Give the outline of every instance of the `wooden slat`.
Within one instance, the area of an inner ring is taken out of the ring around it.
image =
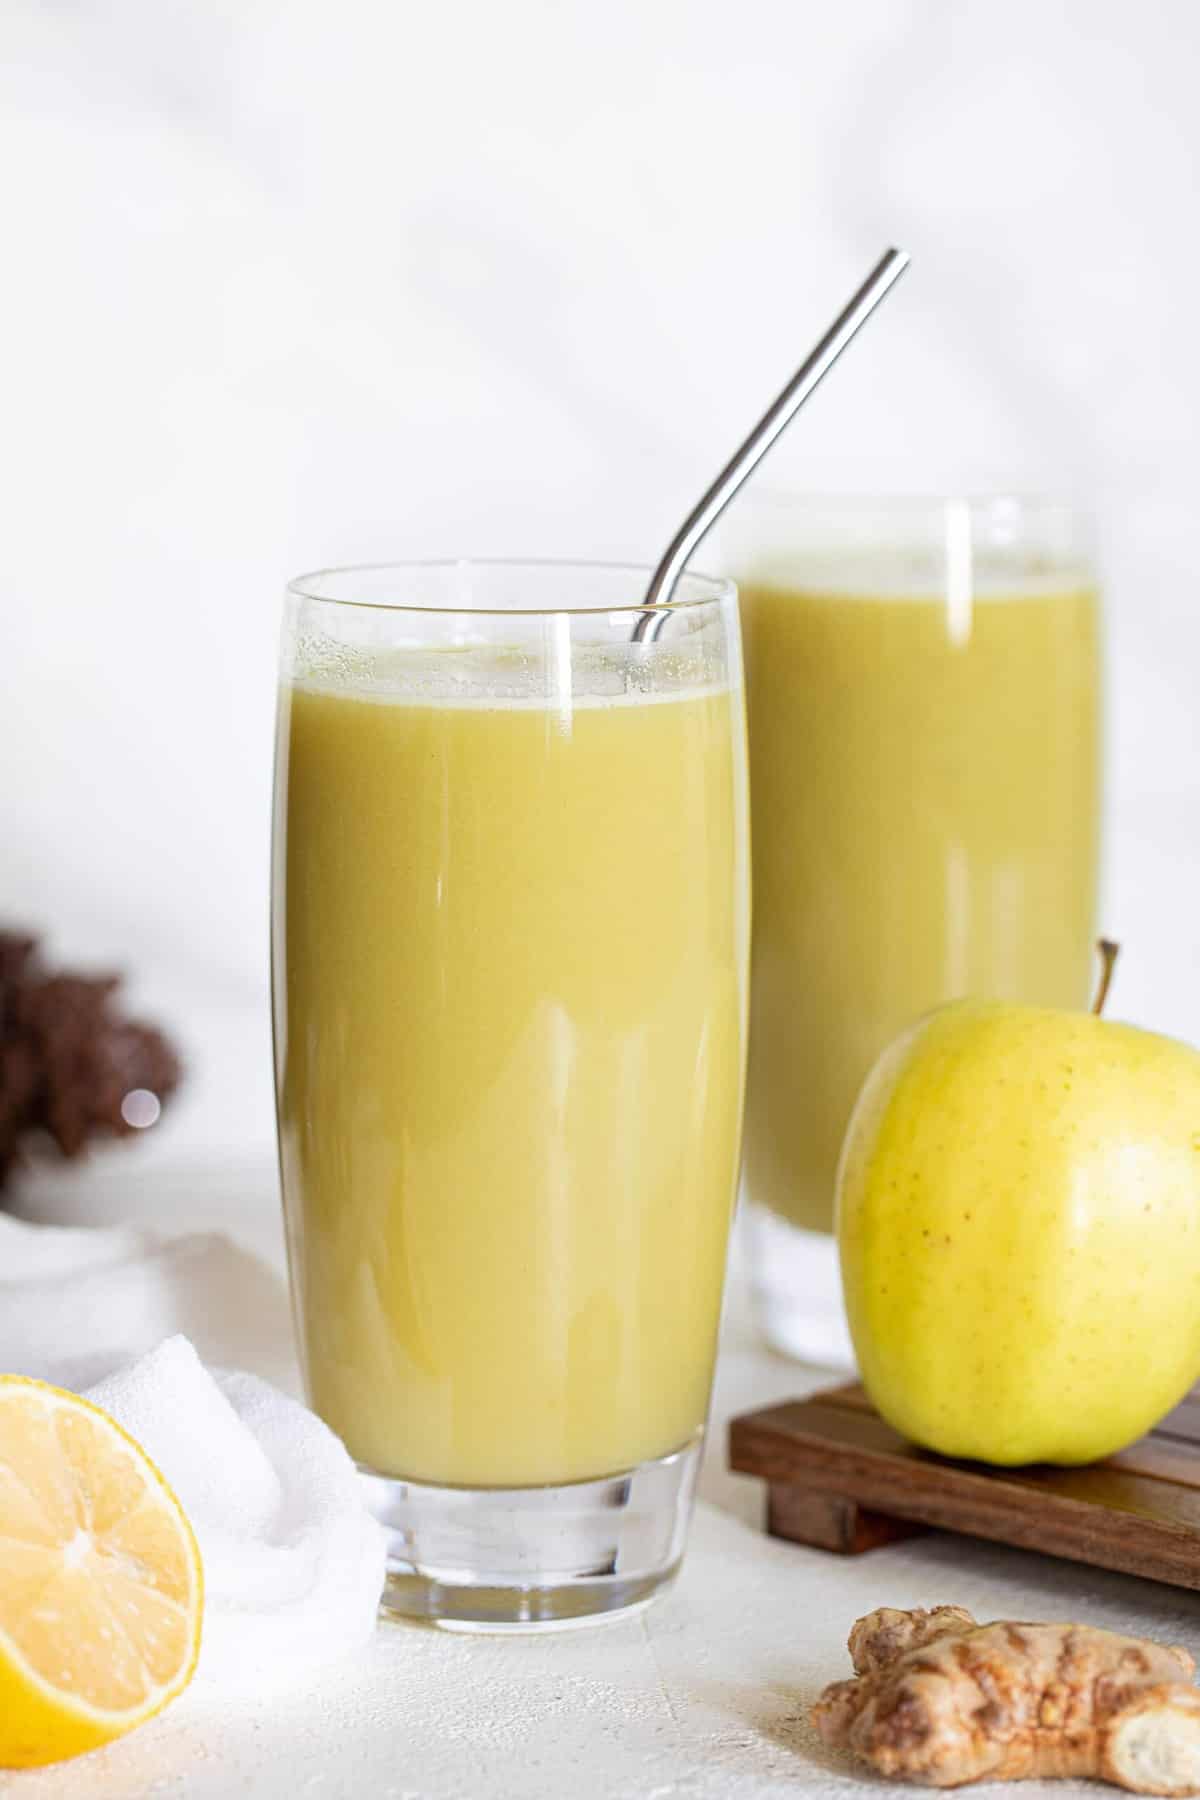
[[[1173,1480],[1161,1461],[1153,1474],[1115,1459],[1083,1468],[1003,1470],[947,1461],[913,1447],[879,1419],[842,1394],[772,1407],[732,1421],[729,1458],[733,1469],[763,1477],[770,1484],[774,1508],[780,1517],[779,1489],[789,1487],[828,1496],[889,1518],[927,1524],[1200,1590],[1200,1482]],[[1139,1457],[1147,1448],[1145,1441],[1122,1457]]]
[[[1171,1483],[1200,1491],[1200,1446],[1191,1449],[1186,1443],[1162,1437],[1156,1432],[1124,1451],[1112,1455],[1101,1466]]]
[[[1183,1440],[1200,1445],[1200,1391],[1194,1390],[1159,1423],[1153,1435],[1164,1433]]]
[[[768,1488],[767,1530],[772,1535],[841,1554],[856,1555],[923,1532],[924,1526],[912,1522],[874,1513],[847,1500],[801,1487],[793,1483],[771,1483]]]
[[[1164,1420],[1162,1425],[1136,1444],[1104,1460],[1104,1467],[1200,1489],[1200,1399],[1189,1399]],[[860,1413],[874,1414],[875,1410],[864,1388],[856,1383],[828,1390],[814,1397],[820,1404]],[[1193,1408],[1197,1424],[1196,1450],[1189,1449],[1189,1440],[1168,1429],[1170,1422],[1187,1407]]]

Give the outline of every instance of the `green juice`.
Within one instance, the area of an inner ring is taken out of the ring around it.
[[[878,1054],[916,1015],[967,993],[1068,1008],[1087,1004],[1092,951],[1100,810],[1100,634],[1097,596],[1088,587],[1035,585],[975,594],[957,616],[941,596],[812,591],[740,582],[749,697],[754,901],[751,1032],[745,1151],[747,1194],[779,1217],[810,1230],[831,1230],[835,1175],[842,1139],[857,1092]]]
[[[542,703],[425,701],[402,692],[384,700],[347,683],[285,688],[281,709],[280,930],[277,948],[280,1131],[294,1292],[310,1400],[362,1463],[387,1474],[464,1487],[528,1486],[586,1480],[673,1452],[694,1439],[706,1416],[739,1154],[745,1010],[741,723],[730,689],[555,707]]]

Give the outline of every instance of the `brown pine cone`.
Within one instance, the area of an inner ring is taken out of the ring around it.
[[[123,1111],[123,1104],[132,1092],[143,1089],[163,1103],[174,1092],[182,1075],[179,1060],[168,1040],[155,1028],[125,1018],[113,1002],[121,980],[115,976],[90,977],[45,971],[38,959],[35,939],[21,934],[0,932],[0,1187],[11,1173],[25,1143],[38,1134],[48,1135],[65,1157],[78,1156],[94,1136],[126,1136],[135,1128]]]

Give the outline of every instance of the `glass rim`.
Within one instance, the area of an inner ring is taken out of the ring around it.
[[[726,577],[686,570],[677,578],[676,591],[690,583],[700,584],[710,591],[657,603],[631,602],[616,605],[511,607],[476,605],[430,605],[321,592],[318,585],[342,577],[458,570],[587,573],[636,576],[645,589],[654,571],[650,565],[614,561],[544,558],[447,557],[408,559],[327,566],[297,575],[286,583],[285,593],[288,597],[331,606],[436,616],[455,614],[484,617],[585,617],[682,612],[737,600],[736,582]]]

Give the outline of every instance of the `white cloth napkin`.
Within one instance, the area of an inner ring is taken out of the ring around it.
[[[265,1267],[221,1237],[166,1240],[132,1229],[61,1228],[30,1225],[0,1215],[0,1371],[35,1375],[81,1392],[105,1409],[142,1444],[176,1491],[195,1529],[206,1573],[205,1628],[198,1679],[217,1686],[256,1691],[360,1647],[372,1633],[385,1572],[384,1533],[365,1507],[352,1461],[339,1440],[311,1412],[257,1376],[206,1368],[180,1327],[210,1319],[209,1354],[223,1355],[223,1346],[212,1342],[211,1319],[230,1315],[232,1298],[262,1303],[269,1293],[276,1327],[287,1331],[281,1285]]]
[[[0,1213],[0,1369],[41,1377],[78,1391],[179,1331],[194,1341],[204,1362],[254,1369],[280,1383],[295,1381],[290,1322],[283,1282],[263,1263],[219,1234],[166,1237],[130,1226],[66,1227],[28,1224]]]

